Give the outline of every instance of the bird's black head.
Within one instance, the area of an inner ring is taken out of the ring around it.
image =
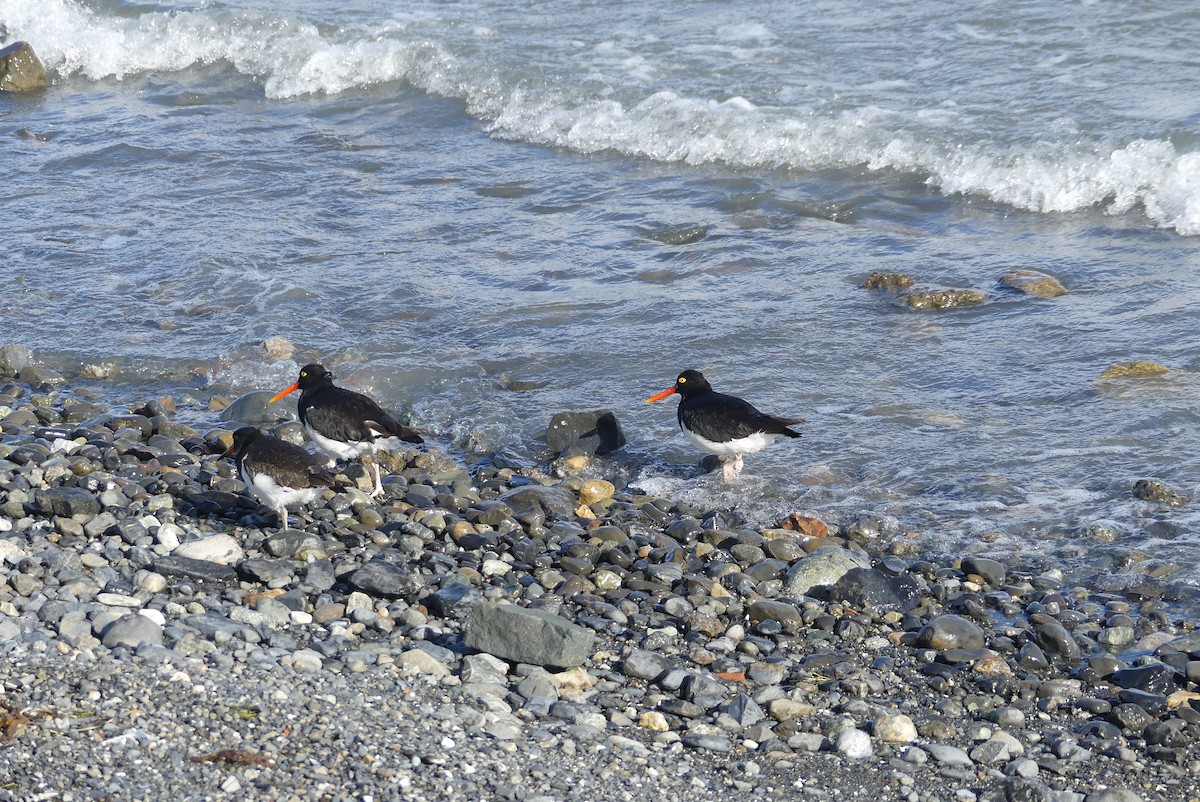
[[[333,375],[321,365],[317,363],[311,363],[301,368],[297,384],[298,388],[303,391],[333,384]]]
[[[674,394],[678,394],[685,399],[700,392],[711,390],[711,386],[701,373],[695,370],[686,370],[678,376],[672,387],[647,399],[647,403],[661,400]]]
[[[710,385],[701,372],[694,370],[686,370],[677,377],[675,384],[675,391],[685,398],[696,393],[712,389]]]
[[[224,452],[224,456],[228,456],[234,453],[242,452],[253,442],[264,435],[257,427],[247,426],[238,429],[234,432],[232,445]]]

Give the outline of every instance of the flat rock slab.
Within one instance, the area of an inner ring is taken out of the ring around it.
[[[486,603],[473,608],[466,622],[464,642],[469,647],[513,662],[569,668],[581,665],[589,654],[594,639],[590,631],[549,612],[506,604]]]

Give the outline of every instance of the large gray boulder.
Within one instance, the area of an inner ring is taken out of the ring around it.
[[[626,439],[615,415],[608,409],[586,412],[562,412],[553,416],[545,434],[547,445],[551,453],[557,456],[570,448],[591,455],[603,455],[613,452],[625,445]]]
[[[466,646],[513,662],[567,668],[581,665],[587,658],[592,645],[593,637],[590,631],[563,618],[543,610],[524,608],[509,604],[486,603],[473,608],[465,624],[464,641]]]
[[[807,595],[813,589],[820,586],[832,586],[853,568],[870,568],[870,560],[864,553],[833,546],[824,546],[792,565],[788,571],[784,581],[784,594],[792,596]]]
[[[28,42],[18,41],[0,50],[0,91],[23,92],[46,88],[48,81],[44,67]]]

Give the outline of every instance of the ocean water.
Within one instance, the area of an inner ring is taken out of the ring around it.
[[[940,0],[917,3],[680,2],[666,8],[618,2],[418,2],[0,0],[0,42],[30,41],[52,76],[47,92],[0,97],[3,341],[29,344],[39,360],[117,402],[172,388],[232,393],[287,385],[301,362],[322,359],[344,382],[411,411],[440,447],[466,460],[471,449],[503,450],[510,459],[544,464],[540,435],[555,411],[611,407],[631,442],[602,467],[648,490],[738,512],[759,525],[798,509],[844,524],[867,512],[885,517],[884,537],[902,536],[931,554],[993,553],[1011,562],[1064,569],[1070,579],[1159,571],[1200,588],[1200,501],[1175,509],[1133,498],[1133,483],[1152,476],[1190,494],[1200,478],[1197,400],[1200,389],[1200,109],[1190,88],[1200,84],[1200,11],[1187,3]],[[700,456],[676,428],[673,403],[643,404],[685,368],[702,369],[715,386],[779,414],[806,417],[805,437],[748,457],[742,479],[730,488],[695,467]],[[981,290],[988,300],[975,308],[914,313],[861,286],[872,271],[910,273],[921,285]],[[1027,297],[998,283],[1011,269],[1040,269],[1070,289],[1054,300]],[[1110,364],[1148,358],[1171,368],[1159,379],[1099,380]],[[260,343],[277,334],[297,344],[295,360],[269,361]],[[1085,533],[1104,524],[1112,542]]]

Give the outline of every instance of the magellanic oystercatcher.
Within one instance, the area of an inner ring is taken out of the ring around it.
[[[400,423],[366,395],[333,385],[333,375],[319,364],[308,364],[301,369],[297,381],[271,398],[274,402],[297,390],[301,391],[298,407],[300,421],[311,439],[325,452],[334,458],[347,460],[379,451],[397,449],[401,441],[417,444],[424,443],[419,431]],[[376,464],[372,497],[383,493],[380,467]],[[370,477],[370,462],[367,458],[362,461]]]
[[[722,469],[722,480],[730,483],[743,466],[743,455],[760,450],[781,437],[800,438],[802,434],[788,427],[805,422],[799,418],[780,418],[762,412],[741,398],[716,392],[700,372],[687,369],[677,377],[674,386],[647,399],[646,404],[661,400],[673,394],[681,395],[677,411],[678,424],[700,448],[722,456],[733,456],[732,460],[724,462]]]
[[[276,512],[283,529],[289,528],[287,506],[293,504],[306,504],[318,498],[326,488],[339,488],[341,484],[315,461],[313,455],[301,447],[265,433],[254,427],[241,427],[234,432],[233,442],[224,456],[234,455],[239,475],[250,491]]]

